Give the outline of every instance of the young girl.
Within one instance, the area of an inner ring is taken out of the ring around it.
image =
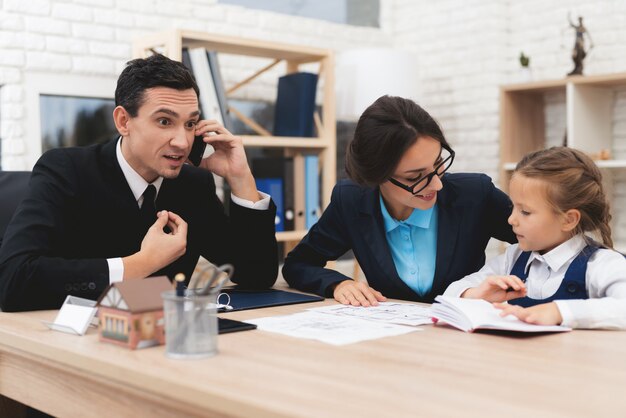
[[[502,310],[502,317],[511,314],[526,322],[549,325],[560,324],[575,328],[626,328],[626,257],[610,248],[613,244],[609,224],[611,217],[602,184],[601,172],[590,158],[581,152],[570,148],[556,147],[529,154],[520,161],[513,174],[510,184],[510,195],[514,208],[509,219],[519,243],[508,247],[505,253],[490,261],[479,271],[451,284],[443,294],[468,298],[480,298],[493,302]],[[584,234],[593,231],[600,232],[604,248]]]

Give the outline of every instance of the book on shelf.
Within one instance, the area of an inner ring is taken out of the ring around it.
[[[183,48],[183,65],[187,60],[198,85],[200,92],[200,106],[203,119],[212,119],[216,120],[225,127],[230,130],[231,126],[227,102],[220,70],[217,58],[217,53],[214,51],[208,51],[204,48]]]
[[[500,314],[501,310],[494,307],[492,303],[486,301],[481,299],[474,299],[450,297],[440,295],[435,298],[436,303],[432,305],[432,313],[434,322],[444,322],[454,327],[466,332],[472,332],[476,330],[492,330],[526,332],[557,332],[570,331],[571,328],[560,326],[535,325],[523,322],[512,315],[501,317]]]
[[[189,48],[185,47],[182,50],[182,56],[181,60],[184,66],[194,75],[195,80],[195,76],[191,62],[190,54],[189,52]]]
[[[182,62],[193,74],[200,91],[200,108],[203,119],[214,119],[221,123],[226,129],[231,130],[231,120],[227,112],[228,106],[217,58],[217,54],[213,51],[208,51],[203,48],[183,48],[182,53]],[[225,202],[224,179],[214,174],[213,175],[216,187],[216,193],[222,202]],[[207,146],[203,158],[208,157],[213,151],[212,147]]]
[[[274,125],[274,135],[279,136],[306,137],[314,137],[314,123],[315,101],[318,77],[316,74],[301,72],[290,74],[280,77],[278,83]]]

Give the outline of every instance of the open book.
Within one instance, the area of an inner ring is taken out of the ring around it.
[[[471,332],[477,329],[502,330],[507,331],[532,332],[557,332],[570,331],[571,328],[560,326],[549,326],[528,324],[511,315],[504,317],[500,316],[500,310],[496,308],[489,302],[479,299],[471,299],[441,296],[437,296],[435,301],[440,303],[432,304],[432,311],[433,319],[444,322],[463,331]]]

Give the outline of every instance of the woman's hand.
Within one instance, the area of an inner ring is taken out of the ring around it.
[[[553,302],[550,302],[526,308],[519,306],[502,303],[494,303],[495,307],[502,310],[500,316],[514,315],[523,322],[539,325],[559,325],[564,322],[557,304]]]
[[[489,276],[477,287],[467,289],[461,296],[463,298],[483,299],[490,302],[502,302],[526,296],[527,289],[524,282],[516,276],[510,275],[508,276]]]
[[[339,302],[346,305],[369,307],[367,306],[377,306],[378,302],[382,302],[388,300],[381,293],[373,289],[366,283],[353,280],[346,280],[336,285],[333,294],[334,298]]]

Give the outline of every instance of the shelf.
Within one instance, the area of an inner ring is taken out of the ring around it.
[[[184,30],[179,31],[182,42],[182,46],[194,47],[199,46],[214,50],[218,52],[267,58],[282,59],[302,63],[311,62],[315,62],[325,59],[329,54],[329,50],[304,46],[279,43],[271,41],[267,41],[243,38],[217,34]]]
[[[203,32],[184,30],[172,30],[142,37],[134,41],[134,56],[145,56],[146,48],[154,48],[173,59],[180,61],[182,47],[202,47],[219,52],[237,55],[244,55],[257,57],[279,59],[298,64],[323,61],[333,54],[331,50],[304,46],[279,43],[271,41],[264,41]]]
[[[276,238],[278,242],[282,242],[299,241],[305,236],[308,231],[305,231],[301,230],[299,231],[291,231],[277,232],[276,234]]]
[[[514,93],[515,92],[526,94],[533,93],[542,93],[550,91],[554,91],[564,89],[568,80],[566,79],[559,79],[557,80],[552,80],[537,82],[529,82],[507,85],[501,87],[501,91]]]
[[[598,160],[594,161],[599,168],[608,169],[619,169],[626,168],[626,160]],[[513,162],[509,162],[502,165],[503,170],[508,171],[513,171],[518,163]]]
[[[614,138],[613,128],[615,89],[626,85],[626,73],[583,76],[573,76],[555,80],[541,81],[501,86],[500,93],[501,100],[500,125],[502,175],[514,169],[514,161],[518,161],[526,154],[546,147],[545,94],[549,92],[562,92],[565,96],[565,124],[562,128],[567,134],[568,145],[591,155],[602,149],[612,149]],[[625,160],[601,160],[596,162],[598,166],[604,169],[618,169],[626,167]]]
[[[304,169],[305,156],[310,154],[319,157],[318,171],[321,182],[319,189],[322,210],[328,205],[336,179],[336,130],[334,74],[334,50],[262,40],[249,39],[219,34],[177,29],[147,35],[133,41],[133,57],[147,57],[156,51],[174,60],[181,61],[183,48],[203,48],[220,53],[266,59],[267,65],[256,59],[243,59],[255,65],[263,66],[245,78],[230,86],[226,90],[227,95],[250,83],[280,64],[285,69],[275,68],[274,73],[291,73],[302,71],[301,64],[318,64],[318,75],[322,81],[320,89],[322,94],[321,109],[315,120],[318,137],[311,138],[297,137],[279,137],[273,136],[251,118],[234,113],[260,135],[240,135],[245,148],[273,148],[272,154],[278,155],[281,149],[282,155],[293,160],[294,181],[299,187],[293,187],[293,203],[295,213],[305,213],[306,207]],[[294,221],[296,231],[277,232],[276,237],[279,242],[291,243],[301,240],[306,234],[304,217],[298,216]]]
[[[601,75],[579,76],[572,76],[560,79],[540,81],[519,83],[502,86],[501,90],[505,92],[534,93],[540,93],[564,89],[567,84],[586,85],[590,85],[602,87],[613,87],[626,86],[626,73],[615,73],[617,74]]]
[[[517,164],[518,163],[510,162],[508,163],[504,163],[502,166],[503,170],[508,171],[513,171],[515,168]]]
[[[595,161],[596,165],[601,168],[615,168],[617,169],[626,168],[626,160],[598,160],[600,161]]]
[[[602,75],[580,76],[572,77],[567,79],[569,82],[570,80],[576,84],[581,85],[589,84],[591,85],[605,87],[615,87],[626,86],[626,73],[616,73],[614,74]]]
[[[247,135],[242,137],[244,146],[261,147],[297,148],[318,148],[323,149],[329,147],[329,141],[318,138],[287,137],[265,136],[255,136]]]
[[[623,135],[615,126],[623,121],[621,104],[617,104],[616,93],[626,86],[626,72],[613,74],[563,77],[562,79],[505,85],[500,87],[500,184],[504,191],[508,191],[509,181],[517,164],[527,153],[543,149],[561,141],[562,135],[566,134],[568,146],[591,155],[598,155],[600,150],[608,150],[613,153],[622,148]],[[615,171],[626,169],[626,159],[618,155],[622,159],[594,160],[595,164],[602,170],[605,193],[613,209],[613,228],[618,227],[615,220],[625,213],[616,199],[623,188],[621,177],[615,175]],[[624,228],[618,228],[614,237],[618,249],[624,250],[624,237],[618,235]],[[564,118],[560,117],[564,112]]]

